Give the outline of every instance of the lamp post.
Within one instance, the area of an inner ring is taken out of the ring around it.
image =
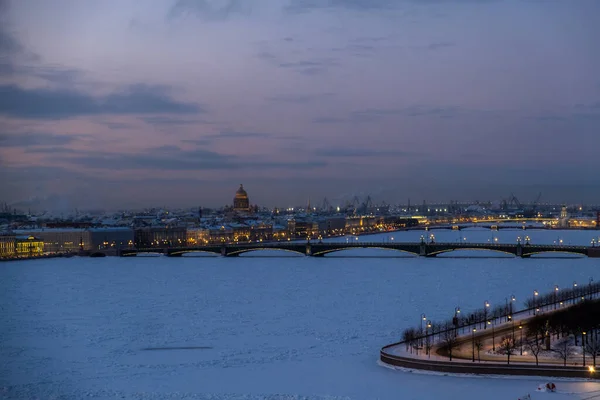
[[[534,297],[534,302],[533,306],[534,312],[534,316],[536,315],[537,307],[537,297],[539,294],[540,293],[536,290],[533,291]]]
[[[583,364],[584,368],[586,366],[585,351],[585,345],[586,333],[584,330],[582,333],[582,346],[583,360]]]
[[[427,321],[425,329],[426,345],[426,354],[430,357],[429,339],[428,332],[428,328],[431,328],[431,321]]]
[[[459,325],[459,321],[460,307],[456,306],[458,307],[455,307],[455,311],[453,320],[453,324],[455,328],[454,336],[455,336],[456,338]]]
[[[512,338],[514,344],[515,338],[515,334],[514,321],[512,315],[509,315],[508,318],[512,323]]]
[[[557,307],[557,294],[559,290],[559,289],[558,285],[555,285],[554,290],[554,308],[556,311]]]
[[[513,304],[516,300],[516,297],[513,295],[511,295],[510,312],[511,316],[513,313]]]
[[[593,279],[591,276],[589,279],[589,294],[591,300],[592,297],[592,287]]]
[[[426,321],[426,317],[424,313],[421,314],[420,327],[420,332],[419,332],[421,336],[420,345],[422,346],[423,341],[422,343],[423,326],[423,321]]]
[[[575,304],[577,297],[577,283],[575,280],[573,283],[573,294],[572,296],[573,300],[573,304]]]
[[[476,333],[476,328],[473,328],[472,331],[472,362],[475,362],[475,349],[474,336],[475,331]]]
[[[523,327],[520,323],[519,325],[520,333],[520,354],[522,357],[523,353]]]
[[[484,329],[487,329],[487,327],[486,323],[487,319],[488,309],[490,306],[489,302],[486,300],[484,304]]]
[[[488,325],[491,325],[492,329],[492,341],[493,347],[492,349],[495,353],[495,332],[493,320],[492,321],[488,321]]]

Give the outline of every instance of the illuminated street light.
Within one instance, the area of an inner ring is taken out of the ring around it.
[[[519,327],[520,331],[520,354],[522,357],[523,353],[523,327],[520,323]]]
[[[487,324],[492,326],[492,339],[493,347],[492,349],[495,353],[495,334],[494,325],[493,321],[488,321]]]
[[[583,364],[584,368],[586,366],[585,351],[585,341],[587,332],[583,331],[582,334],[582,346],[583,360]]]
[[[474,333],[477,331],[476,328],[473,328],[472,331],[472,362],[475,362],[475,348],[474,337]]]

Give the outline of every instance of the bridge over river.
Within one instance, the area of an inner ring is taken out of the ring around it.
[[[188,247],[122,249],[119,256],[134,256],[141,253],[159,253],[174,257],[189,253],[201,252],[227,256],[236,256],[248,252],[266,250],[275,250],[292,252],[308,256],[318,257],[331,253],[345,250],[367,248],[392,250],[412,254],[416,256],[434,257],[440,254],[460,250],[483,250],[499,252],[525,258],[542,253],[568,253],[600,258],[600,247],[561,245],[510,244],[488,243],[432,243],[418,242],[414,243],[390,242],[357,242],[353,243],[335,242],[319,242],[315,243],[307,242],[271,242],[267,243],[257,242],[259,243],[211,245]]]

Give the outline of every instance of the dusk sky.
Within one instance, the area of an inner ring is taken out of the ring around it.
[[[247,189],[252,203],[268,206],[295,206],[310,201],[318,205],[326,195],[334,205],[357,194],[388,203],[461,200],[499,200],[515,193],[522,202],[531,201],[542,191],[542,201],[600,203],[600,0],[289,0],[0,0],[0,200],[25,206],[60,208],[117,208],[155,206],[219,206],[230,203],[240,183]]]

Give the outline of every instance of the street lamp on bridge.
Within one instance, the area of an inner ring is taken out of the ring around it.
[[[474,334],[477,330],[478,329],[474,328],[472,330],[472,362],[475,362],[475,349]]]
[[[520,354],[522,357],[523,353],[523,327],[520,323],[519,325],[520,333]]]
[[[431,328],[432,326],[431,322],[429,319],[426,323],[425,331],[426,341],[426,353],[430,358],[430,342],[428,332],[428,328]]]
[[[583,331],[582,334],[582,346],[583,360],[583,364],[584,368],[586,366],[585,351],[585,341],[587,332],[585,331]]]
[[[516,297],[513,295],[511,295],[510,312],[511,316],[513,313],[513,304],[516,300]]]
[[[486,300],[484,304],[484,329],[487,329],[487,326],[485,322],[487,321],[488,310],[490,306],[490,303]]]
[[[492,341],[493,347],[492,349],[495,353],[495,332],[493,320],[491,321],[487,321],[487,324],[492,326]]]
[[[534,290],[533,292],[534,296],[533,301],[534,317],[536,315],[536,311],[540,311],[539,310],[537,307],[537,297],[539,294],[540,293],[536,290]]]

